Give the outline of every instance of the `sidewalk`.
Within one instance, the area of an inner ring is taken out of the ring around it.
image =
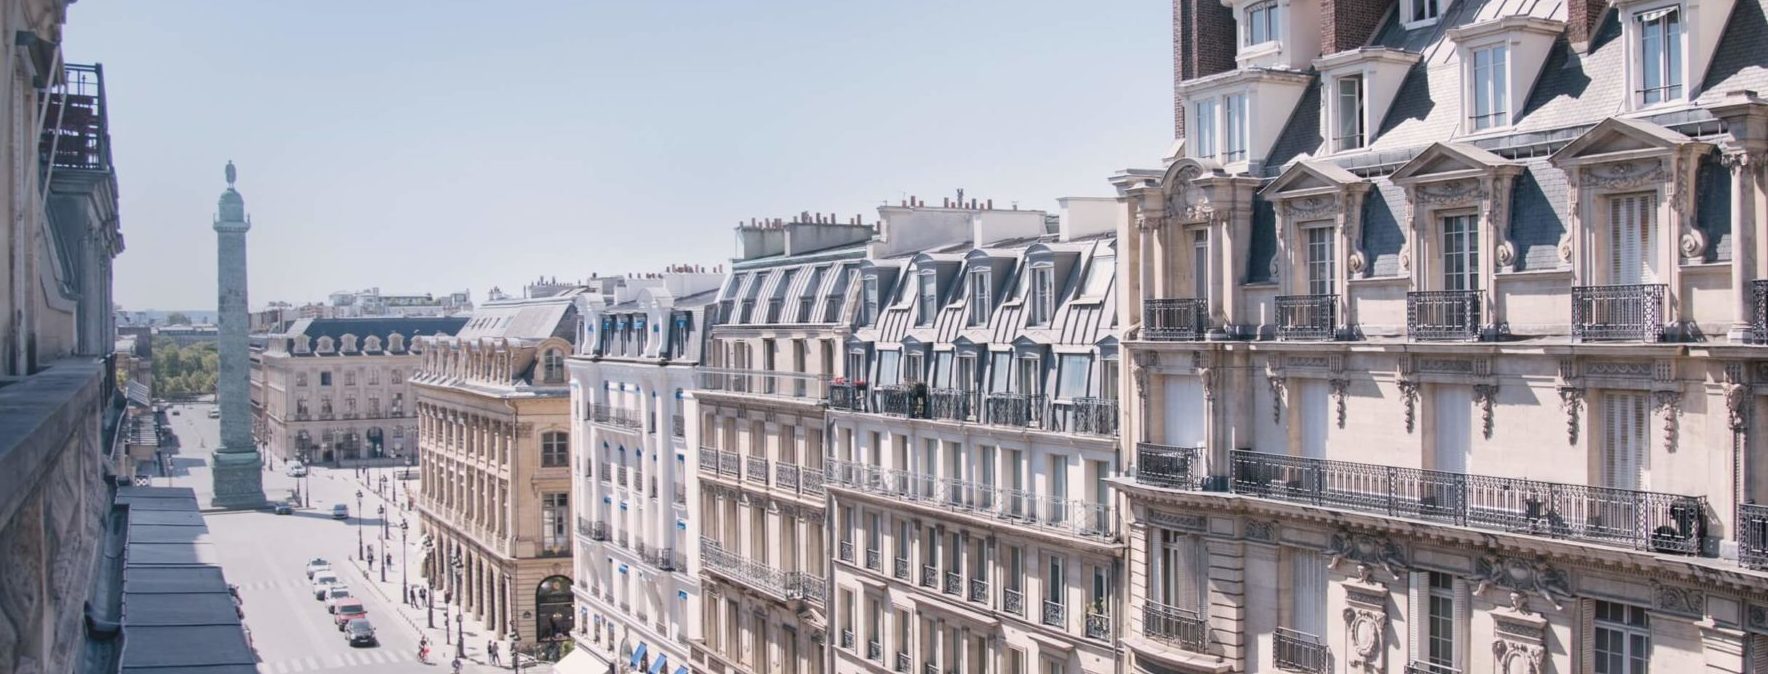
[[[416,607],[407,605],[401,583],[400,558],[405,560],[404,579],[413,586],[425,586],[418,567],[422,558],[421,539],[407,534],[406,549],[400,550],[398,519],[402,515],[409,521],[415,521],[415,511],[403,510],[405,500],[401,494],[399,509],[395,509],[390,501],[382,498],[366,482],[362,482],[365,512],[356,515],[365,517],[371,515],[376,507],[385,504],[388,508],[387,518],[391,535],[387,542],[386,552],[394,556],[394,563],[386,572],[386,581],[381,581],[381,561],[371,573],[364,561],[352,556],[349,564],[362,579],[361,583],[379,595],[395,608],[401,619],[431,642],[432,661],[446,666],[459,651],[453,642],[455,633],[464,628],[465,660],[477,666],[468,669],[483,669],[489,671],[513,669],[509,641],[497,641],[503,663],[500,667],[491,665],[485,651],[487,635],[492,633],[484,624],[468,615],[458,629],[453,623],[459,607],[452,604],[445,605],[439,592],[434,599],[434,627],[429,627],[428,607],[422,604]],[[378,526],[365,540],[370,555],[381,555],[380,530]],[[552,671],[551,665],[524,658],[522,672],[548,673]]]

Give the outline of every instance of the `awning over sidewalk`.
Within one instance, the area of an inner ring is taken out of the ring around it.
[[[645,643],[641,642],[631,655],[630,662],[630,666],[637,669],[647,652],[647,647]]]
[[[585,649],[577,647],[551,667],[554,674],[605,674],[600,662]]]
[[[667,657],[666,655],[660,654],[652,664],[648,671],[648,674],[659,674],[666,667]]]

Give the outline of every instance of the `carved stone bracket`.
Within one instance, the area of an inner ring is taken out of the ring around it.
[[[1472,593],[1477,596],[1494,587],[1506,588],[1519,596],[1513,602],[1531,596],[1538,596],[1558,610],[1563,610],[1562,602],[1572,598],[1569,579],[1566,573],[1542,560],[1500,556],[1488,554],[1478,559],[1475,568],[1475,577],[1468,579],[1475,584]]]
[[[1328,568],[1336,568],[1341,561],[1348,559],[1364,566],[1383,569],[1395,579],[1402,578],[1409,566],[1402,549],[1388,537],[1340,530],[1335,532],[1325,553],[1328,557]]]
[[[1348,383],[1347,379],[1335,377],[1329,380],[1332,395],[1335,401],[1336,419],[1336,426],[1341,429],[1345,428],[1346,422],[1346,402]]]
[[[1677,449],[1678,429],[1678,419],[1681,413],[1682,392],[1678,391],[1658,391],[1653,394],[1654,409],[1661,415],[1665,451],[1674,453]]]
[[[1491,439],[1495,428],[1495,419],[1494,415],[1495,401],[1498,391],[1498,386],[1494,384],[1478,384],[1473,387],[1476,404],[1480,406],[1482,418],[1482,430],[1484,439]]]
[[[1703,618],[1706,614],[1706,595],[1701,590],[1653,582],[1654,605],[1658,610],[1686,617]]]
[[[1346,605],[1341,614],[1345,624],[1345,633],[1350,649],[1346,663],[1352,668],[1368,672],[1381,672],[1385,670],[1385,655],[1384,638],[1389,626],[1389,617],[1386,609],[1387,587],[1368,578],[1369,566],[1359,564],[1359,579],[1345,583]]]
[[[1285,379],[1280,372],[1267,372],[1267,381],[1272,399],[1272,415],[1273,423],[1280,423],[1282,411],[1285,405],[1286,391]]]
[[[1406,432],[1410,434],[1414,432],[1416,421],[1416,408],[1419,395],[1419,384],[1416,380],[1400,379],[1398,383],[1404,404],[1404,424]]]
[[[1274,542],[1276,538],[1276,531],[1277,523],[1273,520],[1248,519],[1244,521],[1243,535],[1246,539],[1267,542]]]
[[[1734,433],[1745,433],[1748,424],[1749,400],[1749,388],[1740,383],[1731,382],[1724,384],[1724,393],[1728,416],[1728,428]]]
[[[1574,445],[1578,442],[1580,423],[1579,419],[1584,403],[1585,391],[1582,387],[1568,386],[1560,386],[1558,390],[1561,400],[1561,409],[1567,416],[1567,430],[1568,444]]]

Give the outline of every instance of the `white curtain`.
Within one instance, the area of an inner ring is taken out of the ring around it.
[[[1194,376],[1183,375],[1165,377],[1165,414],[1164,443],[1172,446],[1187,447],[1200,447],[1206,444],[1205,403],[1201,378]]]

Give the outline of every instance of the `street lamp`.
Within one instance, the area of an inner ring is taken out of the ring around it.
[[[387,537],[386,533],[387,521],[385,516],[386,510],[385,506],[381,505],[376,509],[382,521],[383,534],[380,539],[381,547],[380,551],[382,559],[380,578],[381,582],[386,583],[387,568],[389,560],[386,554],[386,545]]]
[[[407,580],[406,569],[406,558],[408,549],[407,545],[408,523],[403,516],[401,522],[401,553],[400,557],[401,567],[402,592],[410,593],[410,587]]]
[[[390,534],[389,529],[390,524],[386,517],[386,505],[383,504],[377,507],[377,513],[381,520],[381,535],[383,539],[387,538]]]
[[[356,491],[355,496],[358,503],[357,513],[358,531],[359,544],[358,555],[358,559],[366,559],[365,548],[363,541],[362,526],[362,505],[363,493],[360,489]]]
[[[435,584],[434,561],[435,546],[432,534],[425,534],[423,538],[424,557],[426,570],[427,588],[425,593],[426,603],[426,617],[427,627],[434,629],[434,622],[433,617]]]
[[[465,659],[464,646],[464,609],[456,612],[456,622],[458,631],[455,643],[457,647],[457,659]]]
[[[458,548],[454,553],[450,564],[453,593],[456,599],[460,600],[461,590],[460,586],[462,571],[464,565]],[[464,658],[464,599],[456,608],[455,613],[457,628],[456,644],[460,657]]]
[[[512,626],[511,633],[511,652],[510,652],[513,669],[518,674],[520,673],[520,659],[519,650],[521,638],[518,630]]]

